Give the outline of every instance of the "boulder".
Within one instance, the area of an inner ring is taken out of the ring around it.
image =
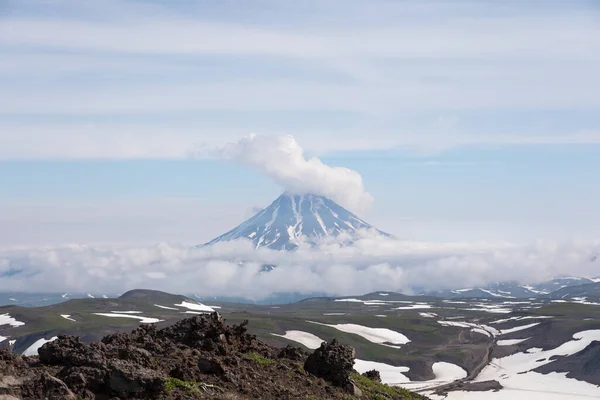
[[[278,355],[278,358],[283,358],[295,361],[300,361],[305,359],[306,355],[300,348],[289,345],[288,345],[280,351]]]
[[[364,376],[373,381],[380,383],[382,382],[380,374],[380,372],[376,370],[371,370],[361,374]]]
[[[304,369],[311,374],[330,382],[336,386],[348,389],[352,389],[352,384],[348,378],[353,371],[355,352],[354,348],[341,344],[334,338],[330,343],[324,342],[321,345],[315,352],[308,357],[304,365]]]
[[[203,357],[199,357],[198,362],[198,368],[202,373],[207,374],[215,374],[220,375],[224,374],[225,370],[221,364],[217,360],[209,358]]]
[[[119,397],[125,398],[130,398],[138,396],[156,396],[163,391],[165,381],[165,377],[157,371],[139,366],[129,362],[120,360],[111,361],[110,370],[108,377],[108,385],[110,392]]]

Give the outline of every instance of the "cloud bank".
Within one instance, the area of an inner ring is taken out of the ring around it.
[[[333,167],[325,164],[319,159],[315,157],[306,159],[302,148],[296,141],[293,136],[274,136],[251,134],[235,142],[229,143],[217,149],[217,153],[220,157],[232,160],[241,164],[256,168],[288,191],[297,194],[311,193],[327,197],[350,209],[359,210],[369,205],[373,199],[371,195],[365,191],[361,175],[356,171],[342,167]]]
[[[500,281],[514,280],[524,283],[537,283],[562,274],[593,277],[597,275],[599,263],[594,257],[600,247],[600,241],[580,242],[537,242],[526,245],[405,242],[392,239],[376,239],[365,231],[353,247],[341,248],[333,242],[323,242],[316,248],[301,248],[295,252],[282,252],[265,249],[254,250],[250,242],[244,240],[216,244],[212,247],[196,248],[163,243],[148,247],[98,247],[75,245],[24,250],[0,251],[0,291],[91,292],[98,294],[117,294],[135,288],[148,288],[204,296],[237,296],[260,299],[279,292],[313,293],[319,292],[331,295],[350,295],[382,290],[410,292],[414,286],[432,290],[469,287]],[[277,268],[270,272],[261,272],[262,264],[277,264]]]

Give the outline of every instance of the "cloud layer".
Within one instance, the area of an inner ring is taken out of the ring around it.
[[[182,158],[190,142],[214,142],[215,137],[230,139],[246,132],[291,132],[308,148],[321,151],[401,148],[435,150],[468,145],[511,145],[523,143],[599,143],[597,112],[600,102],[597,74],[600,64],[599,8],[589,1],[553,2],[538,8],[526,2],[508,7],[501,2],[444,2],[433,0],[395,2],[346,0],[290,2],[249,2],[234,8],[221,3],[207,7],[204,2],[79,1],[3,0],[0,4],[0,109],[6,120],[0,119],[0,158]],[[431,125],[436,118],[456,117],[459,125],[453,129]],[[578,110],[589,110],[590,117],[584,119]]]
[[[305,158],[303,150],[292,136],[272,136],[251,134],[237,141],[218,148],[217,153],[221,157],[233,160],[241,164],[256,168],[288,191],[297,194],[311,193],[325,196],[350,209],[359,210],[369,205],[373,199],[364,189],[361,175],[357,172],[343,167],[333,167],[325,164],[319,159],[315,157],[309,159]]]
[[[429,289],[468,287],[498,281],[515,280],[525,283],[539,282],[562,274],[592,276],[598,275],[598,261],[591,261],[600,246],[600,242],[538,242],[527,245],[404,242],[391,239],[387,240],[375,239],[365,231],[354,247],[340,248],[334,243],[322,242],[318,248],[302,248],[296,252],[282,252],[265,249],[254,250],[250,242],[244,241],[227,242],[201,249],[163,243],[148,247],[95,247],[78,245],[0,252],[0,290],[62,292],[91,291],[95,293],[116,294],[135,288],[150,288],[180,293],[197,294],[201,296],[242,296],[257,299],[264,298],[275,292],[326,293],[332,295],[350,295],[382,290],[410,291],[411,287],[423,287]],[[261,272],[261,264],[278,264],[272,272]]]

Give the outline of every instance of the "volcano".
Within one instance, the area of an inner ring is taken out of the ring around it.
[[[351,212],[326,197],[313,194],[298,195],[285,192],[266,208],[230,231],[208,242],[204,246],[225,241],[230,241],[243,238],[251,240],[256,248],[264,247],[276,250],[293,250],[304,245],[314,245],[324,238],[342,236],[351,238],[356,237],[359,230],[369,230],[383,237],[390,237],[392,236],[375,228]]]

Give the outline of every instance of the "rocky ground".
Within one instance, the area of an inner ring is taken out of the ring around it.
[[[244,323],[233,326],[226,325],[218,313],[183,320],[162,330],[152,325],[142,325],[131,333],[117,333],[104,337],[103,341],[86,344],[74,336],[62,336],[40,348],[38,357],[18,357],[6,350],[0,351],[0,400],[30,399],[67,400],[92,399],[101,400],[138,399],[340,399],[427,399],[423,396],[401,389],[382,385],[376,372],[359,375],[353,371],[354,349],[335,340],[324,344],[311,355],[298,348],[289,346],[283,349],[267,345],[248,333]]]

